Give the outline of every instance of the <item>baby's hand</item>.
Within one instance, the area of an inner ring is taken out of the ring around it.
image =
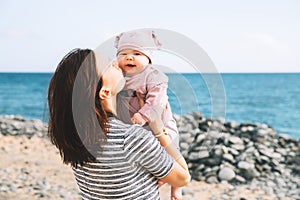
[[[141,126],[144,126],[146,124],[147,120],[146,121],[145,117],[141,116],[143,115],[141,114],[137,112],[138,113],[135,113],[131,119],[131,120],[133,124],[137,124]]]

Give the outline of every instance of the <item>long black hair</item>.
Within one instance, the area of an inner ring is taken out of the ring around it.
[[[97,69],[95,55],[93,51],[89,49],[74,49],[65,56],[58,65],[56,70],[50,81],[48,92],[49,115],[50,114],[49,120],[48,135],[54,145],[58,148],[64,164],[70,164],[74,167],[85,162],[90,162],[95,160],[94,148],[99,146],[101,140],[108,130],[108,119],[107,114],[104,109],[98,96],[100,90],[102,86],[102,79],[99,80],[99,73]]]

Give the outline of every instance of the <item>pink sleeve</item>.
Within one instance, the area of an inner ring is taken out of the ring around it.
[[[147,87],[147,92],[145,101],[145,105],[139,110],[139,114],[140,113],[148,119],[148,121],[154,121],[156,117],[155,112],[153,112],[156,106],[164,106],[165,108],[168,99],[167,94],[168,81],[168,77],[162,73],[160,72],[154,71],[154,73],[150,74],[147,78],[147,84],[146,89]]]

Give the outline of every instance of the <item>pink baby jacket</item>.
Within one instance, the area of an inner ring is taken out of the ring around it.
[[[179,144],[178,132],[176,122],[173,117],[170,105],[168,101],[167,91],[168,83],[168,77],[164,73],[157,69],[152,65],[147,65],[144,70],[140,73],[133,76],[125,76],[126,82],[125,86],[122,91],[118,94],[117,103],[117,115],[123,122],[127,123],[132,124],[131,119],[134,113],[138,112],[144,116],[150,121],[155,120],[155,115],[153,110],[157,106],[163,106],[162,120],[170,135],[177,145]],[[145,105],[141,108],[137,97],[136,92],[140,92],[145,101]],[[144,128],[150,130],[149,126]]]

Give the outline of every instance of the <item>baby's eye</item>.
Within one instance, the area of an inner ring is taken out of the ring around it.
[[[139,56],[143,54],[136,52],[138,53],[134,53],[134,55]]]
[[[127,55],[126,53],[120,53],[119,52],[118,57],[123,57]]]

